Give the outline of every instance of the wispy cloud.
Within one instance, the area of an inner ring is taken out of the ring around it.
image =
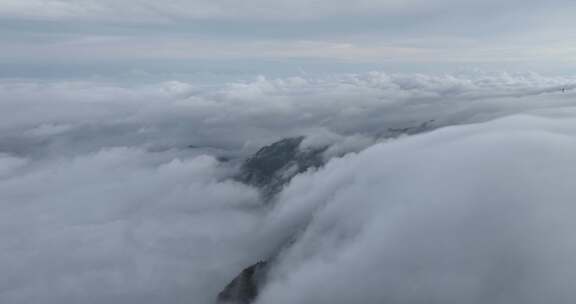
[[[326,60],[376,64],[393,63],[405,64],[423,62],[440,65],[448,63],[476,65],[489,64],[496,66],[505,61],[538,66],[572,64],[574,28],[570,13],[575,9],[574,4],[563,0],[546,3],[535,1],[433,1],[362,1],[353,3],[342,1],[271,1],[253,2],[248,6],[232,1],[111,1],[53,1],[27,0],[23,1],[4,1],[0,6],[1,33],[10,39],[3,40],[1,60],[5,63],[45,63],[49,59],[69,63],[98,62],[112,66],[129,58],[162,61],[196,59],[216,60],[261,58],[283,60],[294,58],[317,58]]]

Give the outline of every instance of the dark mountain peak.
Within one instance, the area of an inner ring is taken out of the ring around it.
[[[261,148],[252,156],[247,159],[242,165],[239,173],[236,178],[240,182],[257,187],[261,190],[263,197],[268,200],[281,190],[283,186],[291,180],[294,176],[311,168],[316,168],[321,166],[325,163],[322,154],[328,147],[302,149],[301,144],[305,137],[300,136],[283,139]]]
[[[245,269],[218,294],[217,302],[220,303],[248,304],[253,302],[258,295],[263,284],[267,272],[268,262],[261,261]]]
[[[244,161],[235,180],[260,188],[264,201],[269,202],[294,176],[311,168],[321,167],[324,163],[323,152],[329,147],[311,148],[302,148],[301,144],[306,137],[300,136],[283,139],[261,148],[255,154]],[[256,263],[246,268],[231,281],[218,295],[218,303],[248,304],[254,302],[262,287],[271,261],[276,257],[274,253],[271,258]]]
[[[419,125],[412,126],[401,128],[388,128],[388,132],[393,136],[404,135],[413,135],[426,132],[435,129],[434,125],[432,124],[436,121],[434,120],[430,120],[419,124]]]

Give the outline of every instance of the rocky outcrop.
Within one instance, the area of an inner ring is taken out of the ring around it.
[[[252,156],[245,160],[240,169],[239,174],[234,178],[238,181],[253,186],[259,189],[265,202],[269,202],[295,176],[311,168],[321,167],[325,162],[322,154],[328,147],[302,149],[301,144],[305,137],[292,137],[283,139],[261,148]],[[252,303],[257,297],[265,282],[270,263],[276,255],[274,253],[271,258],[264,261],[260,261],[246,268],[238,275],[218,294],[217,303],[244,304]]]
[[[433,126],[434,121],[436,120],[431,120],[424,122],[416,126],[407,127],[401,128],[388,128],[388,136],[395,137],[401,135],[413,135],[430,131],[436,128],[438,128]]]
[[[241,165],[240,172],[235,179],[241,182],[256,187],[260,190],[265,201],[269,201],[274,195],[281,191],[282,187],[290,181],[294,176],[311,168],[316,168],[322,166],[324,162],[322,154],[328,147],[317,148],[301,149],[300,146],[305,137],[294,137],[280,140],[259,150]]]
[[[245,269],[218,294],[217,302],[223,304],[248,304],[253,302],[258,295],[263,284],[267,272],[268,262],[261,261]]]

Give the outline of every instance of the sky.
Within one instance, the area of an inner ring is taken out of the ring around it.
[[[576,4],[567,0],[541,1],[529,0],[487,1],[465,0],[391,0],[335,1],[321,0],[309,1],[257,0],[242,2],[225,0],[205,1],[196,0],[138,1],[116,0],[97,1],[89,0],[1,0],[0,5],[0,77],[55,77],[64,78],[126,75],[133,78],[164,74],[222,78],[232,75],[270,74],[289,75],[324,72],[360,72],[378,69],[415,72],[446,72],[478,68],[568,74],[573,69],[576,50],[576,24],[572,17]]]

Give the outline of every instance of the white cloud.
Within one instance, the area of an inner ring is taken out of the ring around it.
[[[0,201],[2,202],[0,260],[2,271],[0,303],[156,303],[160,301],[168,303],[182,303],[195,299],[200,303],[207,303],[211,297],[242,264],[244,259],[253,255],[248,249],[258,222],[256,215],[248,212],[259,201],[254,190],[233,182],[220,182],[226,172],[213,158],[204,156],[186,160],[163,160],[156,155],[129,148],[117,148],[47,163],[30,163],[26,171],[3,178],[0,183]],[[0,158],[2,164],[11,159]]]
[[[479,73],[455,75],[400,75],[375,72],[318,77],[266,78],[209,86],[177,81],[138,86],[91,82],[37,82],[17,80],[0,82],[0,270],[0,303],[208,303],[241,269],[266,256],[303,224],[313,221],[275,269],[275,276],[262,299],[264,303],[292,302],[297,295],[302,303],[332,302],[319,292],[336,287],[338,299],[380,299],[386,288],[374,288],[369,280],[357,294],[329,278],[339,278],[350,287],[358,287],[347,279],[387,280],[394,274],[402,284],[413,277],[388,264],[423,261],[417,296],[443,290],[450,278],[433,286],[426,275],[439,276],[434,263],[423,263],[444,254],[473,264],[461,268],[463,276],[472,277],[481,265],[493,265],[494,257],[508,257],[530,258],[524,265],[531,272],[542,268],[550,272],[541,276],[554,282],[561,277],[546,248],[557,249],[556,261],[574,262],[561,240],[568,240],[570,201],[574,196],[570,161],[574,154],[573,79],[544,77],[537,74]],[[281,137],[308,134],[304,147],[333,143],[328,155],[359,151],[376,142],[381,142],[368,150],[330,162],[324,170],[300,175],[283,194],[276,210],[261,210],[256,190],[231,181],[237,162],[218,163],[216,156],[244,156]],[[455,125],[420,136],[382,142],[390,128],[411,128],[433,119],[432,128]],[[416,241],[403,243],[404,236],[439,241],[443,230],[454,241],[439,249]],[[449,247],[462,240],[466,244],[486,244],[487,251],[476,257],[471,250]],[[505,234],[480,233],[485,228],[518,236],[518,242],[495,247],[489,245],[507,240]],[[533,292],[556,292],[560,300],[562,287],[543,284]],[[540,113],[485,123],[493,119],[520,113]],[[463,288],[477,287],[472,279]],[[529,247],[544,242],[543,250]],[[528,231],[516,231],[514,227],[527,227]],[[517,248],[529,248],[515,256]],[[517,217],[512,206],[523,212]],[[287,294],[287,287],[300,292]],[[493,219],[489,227],[482,220]]]
[[[541,116],[512,116],[497,121],[467,126],[451,127],[431,133],[376,145],[357,155],[331,162],[320,172],[299,176],[282,195],[269,224],[289,235],[305,227],[292,246],[282,254],[258,303],[540,303],[545,300],[554,303],[568,303],[576,297],[571,284],[576,278],[576,239],[573,232],[576,227],[573,220],[576,180],[571,166],[576,148],[576,110],[572,108]]]
[[[366,74],[351,74],[314,78],[296,77],[280,79],[259,78],[255,80],[208,87],[182,82],[165,82],[148,86],[130,87],[104,83],[74,82],[37,83],[22,81],[6,81],[0,84],[0,95],[4,96],[0,111],[6,114],[0,122],[0,146],[9,152],[26,154],[43,152],[72,154],[93,151],[105,146],[137,146],[147,149],[178,149],[191,145],[236,150],[245,145],[248,152],[263,144],[281,137],[322,132],[338,137],[356,134],[373,138],[385,135],[390,128],[409,128],[433,120],[432,127],[485,120],[513,113],[548,107],[561,107],[571,103],[572,90],[560,95],[560,88],[574,89],[576,81],[570,78],[551,78],[532,73],[518,74],[485,74],[432,76],[428,75],[399,75],[375,72]]]

